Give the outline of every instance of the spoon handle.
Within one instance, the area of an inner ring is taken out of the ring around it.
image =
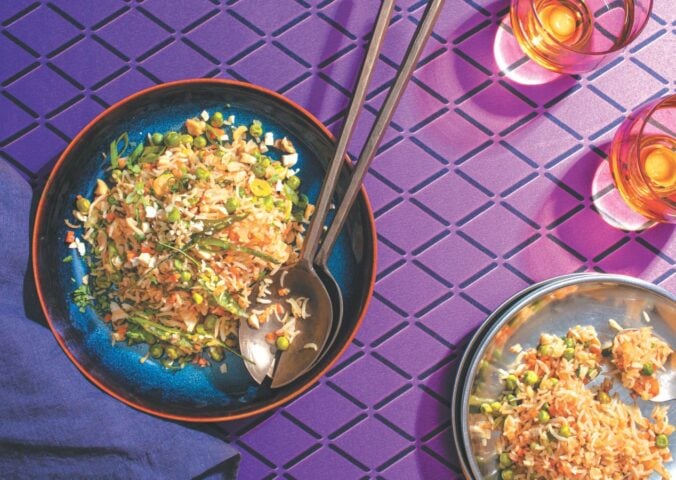
[[[346,151],[354,129],[358,115],[363,105],[367,90],[384,38],[395,0],[383,0],[378,15],[370,43],[359,75],[357,84],[351,100],[346,120],[339,138],[335,153],[330,163],[317,201],[316,208],[306,234],[304,244],[299,261],[311,265],[317,250],[325,221],[344,160]]]
[[[360,190],[369,166],[376,153],[379,144],[390,122],[397,105],[413,72],[425,44],[431,33],[444,0],[434,0],[429,3],[417,28],[413,39],[408,48],[393,86],[390,90],[386,99],[370,132],[365,145],[361,153],[349,184],[328,231],[314,260],[315,264],[325,266],[328,261],[331,250],[335,243],[345,222],[351,208]]]

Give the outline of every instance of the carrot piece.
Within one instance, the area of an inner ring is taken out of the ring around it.
[[[67,231],[65,238],[65,243],[71,243],[75,241],[75,233],[72,231]]]

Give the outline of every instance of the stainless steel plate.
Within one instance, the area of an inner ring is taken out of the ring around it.
[[[500,314],[498,319],[485,329],[480,330],[481,339],[473,339],[474,348],[467,360],[467,369],[462,387],[454,392],[459,396],[460,408],[453,413],[459,415],[460,437],[458,444],[467,466],[466,474],[475,478],[497,478],[495,442],[500,434],[496,432],[487,446],[483,446],[470,435],[469,426],[477,414],[470,412],[469,403],[470,396],[493,398],[501,394],[502,386],[498,373],[499,369],[509,369],[517,356],[508,350],[513,345],[520,344],[526,348],[537,344],[541,333],[563,335],[574,325],[593,325],[602,341],[611,340],[615,332],[608,326],[608,320],[612,318],[625,327],[638,327],[647,325],[642,312],[646,312],[651,320],[650,324],[658,335],[674,346],[676,342],[676,299],[674,295],[646,282],[634,278],[615,275],[592,274],[551,281],[520,298]],[[650,402],[638,401],[643,414],[648,416],[654,405]],[[627,392],[617,382],[614,388],[625,402],[631,401]],[[671,402],[670,422],[674,423],[676,402]],[[676,475],[676,465],[672,462],[666,466],[672,475]],[[672,438],[670,449],[673,456],[676,449]]]

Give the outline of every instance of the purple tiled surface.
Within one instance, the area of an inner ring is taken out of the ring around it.
[[[220,426],[243,454],[241,478],[339,478],[436,479],[461,477],[450,437],[449,397],[458,359],[470,334],[501,301],[532,282],[577,270],[634,274],[674,291],[676,246],[672,227],[662,225],[641,233],[626,233],[609,227],[592,207],[591,181],[618,123],[645,100],[674,91],[676,4],[669,0],[655,0],[654,12],[643,35],[611,66],[580,78],[565,77],[540,87],[515,84],[499,72],[492,53],[493,39],[508,5],[506,1],[449,0],[365,183],[376,213],[380,256],[375,294],[362,331],[331,372],[306,394],[272,414]],[[162,81],[200,76],[242,79],[280,91],[313,112],[336,133],[339,129],[378,4],[375,0],[207,0],[183,1],[79,0],[25,1],[0,1],[0,153],[37,186],[45,178],[59,153],[82,126],[108,105],[135,91]],[[425,1],[399,1],[352,151],[357,152],[425,5]]]

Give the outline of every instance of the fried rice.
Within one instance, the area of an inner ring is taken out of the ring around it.
[[[598,389],[585,386],[600,374],[602,349],[594,327],[577,327],[570,329],[564,338],[543,334],[538,347],[524,350],[518,355],[515,368],[503,375],[505,387],[503,396],[498,400],[481,404],[482,420],[471,426],[473,433],[488,441],[493,430],[501,432],[497,445],[500,476],[503,480],[528,479],[648,479],[655,471],[664,478],[671,478],[663,463],[671,460],[667,437],[675,430],[668,422],[667,407],[657,406],[651,414],[652,421],[642,415],[637,405],[628,405],[610,393],[611,381],[605,380]]]
[[[297,320],[307,316],[303,308],[290,309],[292,314],[283,314],[284,309],[273,308],[268,312],[249,312],[252,287],[263,279],[259,296],[265,293],[265,278],[283,266],[295,262],[303,243],[304,230],[313,208],[299,191],[300,181],[293,168],[298,157],[292,142],[285,138],[275,141],[270,133],[264,133],[260,122],[236,126],[233,116],[228,120],[203,112],[201,117],[189,118],[185,124],[186,133],[148,134],[148,140],[132,149],[125,134],[112,143],[108,159],[110,176],[99,180],[92,200],[78,195],[73,216],[81,222],[82,232],[68,232],[66,240],[76,252],[85,253],[85,241],[90,251],[86,254],[91,271],[73,295],[80,308],[95,307],[111,328],[114,342],[148,343],[148,355],[158,359],[168,368],[181,368],[191,362],[205,367],[210,360],[221,361],[225,350],[234,351],[238,322],[248,320],[254,327],[267,320],[279,322],[279,328],[269,343],[288,346],[298,331]],[[302,304],[308,299],[291,299]],[[277,342],[283,336],[287,342]]]

